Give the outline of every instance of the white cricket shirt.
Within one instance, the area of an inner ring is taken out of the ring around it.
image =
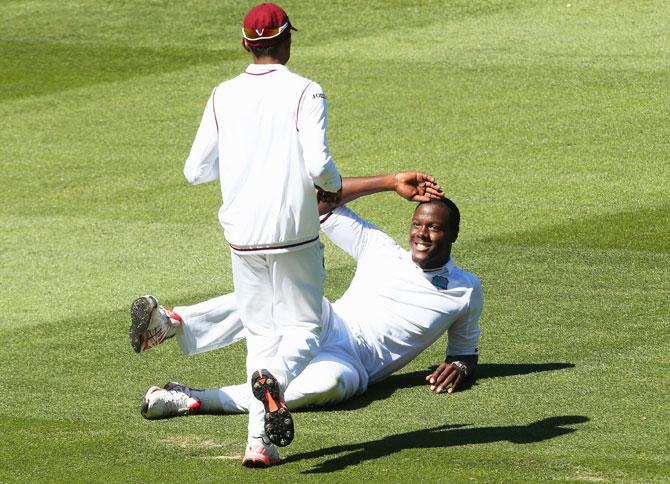
[[[296,250],[318,241],[319,221],[314,185],[335,193],[341,186],[341,179],[326,143],[326,99],[321,86],[288,70],[284,65],[251,64],[244,73],[217,86],[213,91],[206,105],[202,120],[184,168],[184,175],[191,184],[198,184],[220,178],[223,203],[219,211],[219,219],[230,247],[237,253],[263,253]]]
[[[450,260],[439,270],[426,273],[412,261],[411,254],[376,227],[361,219],[347,207],[339,207],[323,222],[321,228],[335,244],[344,250],[357,261],[357,269],[351,284],[341,298],[331,305],[335,311],[348,326],[359,348],[358,354],[371,382],[380,381],[408,363],[448,331],[448,355],[473,355],[478,353],[479,319],[483,306],[483,295],[480,281],[476,276],[459,268]]]

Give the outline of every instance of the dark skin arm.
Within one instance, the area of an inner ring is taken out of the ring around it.
[[[433,199],[439,199],[444,197],[441,187],[435,181],[434,177],[428,174],[420,172],[398,172],[398,173],[380,176],[364,177],[348,177],[343,179],[339,200],[330,193],[317,188],[317,198],[319,202],[319,215],[324,215],[338,206],[343,205],[360,197],[386,191],[394,191],[404,198],[409,201],[424,202]]]
[[[441,393],[446,392],[450,394],[457,390],[466,381],[474,381],[474,376],[478,360],[478,355],[457,355],[453,356],[449,355],[445,362],[441,363],[435,371],[426,376],[426,380],[430,385],[430,390],[436,393]],[[460,361],[466,364],[468,368],[468,375],[466,378],[462,371],[456,366],[451,363],[455,361]]]
[[[324,190],[316,184],[315,186],[317,193],[317,199],[320,208],[322,203],[335,206],[339,205],[341,202],[344,185],[344,180],[342,180],[342,187],[336,192],[329,192]]]

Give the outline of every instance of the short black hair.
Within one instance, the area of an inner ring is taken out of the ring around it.
[[[448,232],[452,235],[453,241],[456,241],[459,233],[460,221],[460,211],[456,204],[450,199],[445,197],[440,199],[432,199],[428,202],[422,202],[417,205],[417,208],[426,203],[437,203],[446,206],[448,210],[446,220],[444,221]]]
[[[277,58],[281,47],[284,42],[291,37],[289,27],[281,34],[280,39],[276,44],[262,47],[254,47],[250,41],[248,44],[250,49],[254,56],[258,58],[265,57],[270,57]]]
[[[277,58],[278,54],[281,43],[262,47],[255,47],[249,44],[250,49],[255,57],[259,58],[264,57],[272,57]]]

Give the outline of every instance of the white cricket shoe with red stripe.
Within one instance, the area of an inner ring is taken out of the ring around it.
[[[266,444],[255,442],[247,445],[243,459],[242,464],[247,467],[258,468],[268,467],[280,463],[280,458],[279,453],[275,445],[271,444]]]
[[[198,413],[202,403],[197,399],[191,396],[189,388],[179,385],[180,389],[171,389],[169,390],[155,386],[150,387],[146,393],[141,408],[141,413],[144,418],[149,419],[162,419],[174,417],[185,416]],[[188,391],[180,391],[184,389]]]
[[[136,299],[132,304],[130,309],[131,319],[130,333],[131,345],[134,351],[138,353],[149,349],[162,343],[176,334],[176,329],[182,322],[181,318],[171,310],[160,305],[158,300],[155,296],[147,295]]]

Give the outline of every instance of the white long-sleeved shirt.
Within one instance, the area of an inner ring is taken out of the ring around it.
[[[477,355],[480,331],[479,320],[483,307],[483,294],[480,281],[476,276],[457,267],[451,259],[439,270],[427,273],[414,263],[409,252],[401,248],[393,239],[373,225],[361,219],[347,207],[338,207],[322,224],[322,230],[337,245],[357,261],[356,273],[349,287],[339,300],[332,304],[333,312],[344,321],[354,337],[360,358],[370,382],[379,381],[404,366],[432,344],[446,331],[448,335],[447,354],[452,355]],[[435,286],[431,281],[438,275],[447,288]]]
[[[314,185],[335,193],[341,186],[341,179],[326,143],[326,98],[320,85],[289,71],[284,65],[274,64],[267,65],[251,64],[244,73],[217,86],[210,96],[184,169],[184,175],[190,183],[197,184],[220,179],[223,202],[218,215],[227,240],[233,250],[239,253],[258,253],[294,250],[317,242],[319,230],[318,211]]]
[[[404,366],[430,346],[447,331],[448,337],[447,354],[454,356],[478,354],[480,329],[479,320],[483,307],[483,294],[480,281],[476,276],[457,267],[451,259],[437,271],[423,271],[412,261],[410,253],[402,248],[386,234],[345,207],[339,207],[326,218],[320,227],[332,241],[357,261],[356,273],[349,287],[340,299],[331,304],[327,299],[323,299],[321,351],[337,357],[339,361],[351,366],[359,375],[357,393],[364,392],[370,382],[378,382]],[[238,312],[235,292],[192,306],[174,308],[185,323],[176,337],[184,354],[191,355],[224,347],[245,337],[245,330]],[[437,276],[447,285],[445,289],[430,282]]]

